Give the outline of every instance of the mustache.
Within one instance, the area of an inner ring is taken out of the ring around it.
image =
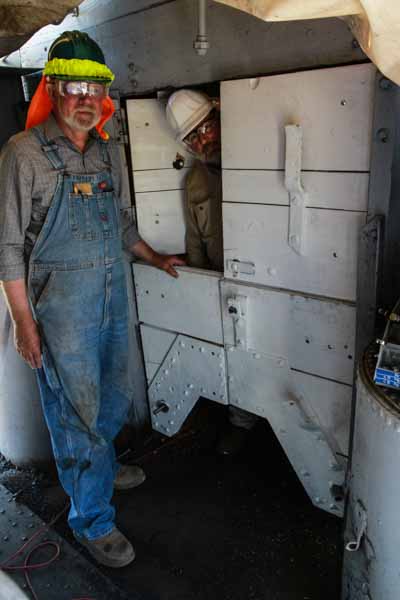
[[[95,114],[96,116],[96,111],[91,108],[84,106],[76,108],[72,111],[73,116],[74,115],[78,112],[84,112],[94,116]]]

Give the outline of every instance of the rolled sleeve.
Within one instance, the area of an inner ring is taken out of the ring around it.
[[[25,278],[26,268],[24,257],[25,232],[29,225],[32,206],[32,174],[28,157],[24,156],[18,144],[12,138],[4,147],[0,155],[0,280],[5,281]]]

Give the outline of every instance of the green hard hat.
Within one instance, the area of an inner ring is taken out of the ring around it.
[[[99,46],[87,33],[75,30],[73,31],[67,31],[61,34],[52,44],[49,50],[48,56],[48,60],[51,60],[55,58],[72,60],[70,59],[85,59],[92,60],[101,64],[105,64],[104,54]]]
[[[53,42],[49,50],[48,57],[44,73],[53,77],[60,79],[83,79],[109,83],[114,79],[114,75],[106,65],[104,55],[98,44],[85,32],[75,30],[73,31],[65,31]]]

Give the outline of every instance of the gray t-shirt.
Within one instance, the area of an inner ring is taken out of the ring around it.
[[[4,281],[25,278],[30,254],[42,227],[56,187],[57,174],[44,154],[38,141],[31,130],[12,136],[4,146],[0,155],[0,280]],[[57,143],[59,153],[68,171],[73,174],[94,174],[106,168],[100,149],[99,135],[94,128],[90,133],[90,137],[84,152],[80,151],[62,132],[52,114],[47,121],[41,125],[46,138]],[[118,145],[110,139],[108,147],[111,160],[113,184],[116,196],[121,198],[123,182]],[[126,250],[141,239],[127,215],[123,213],[123,242]]]

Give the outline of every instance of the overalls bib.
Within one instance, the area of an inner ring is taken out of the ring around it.
[[[58,171],[57,186],[43,226],[30,256],[28,279],[29,298],[41,333],[43,366],[37,373],[45,417],[50,433],[60,480],[71,500],[69,523],[72,529],[89,539],[97,539],[113,530],[115,511],[110,504],[117,467],[112,442],[126,420],[133,401],[133,390],[129,380],[128,333],[128,302],[122,251],[120,216],[118,199],[114,195],[110,160],[106,142],[97,141],[106,167],[104,171],[89,176],[67,173],[56,144],[49,142],[38,127],[33,130],[52,167]]]

